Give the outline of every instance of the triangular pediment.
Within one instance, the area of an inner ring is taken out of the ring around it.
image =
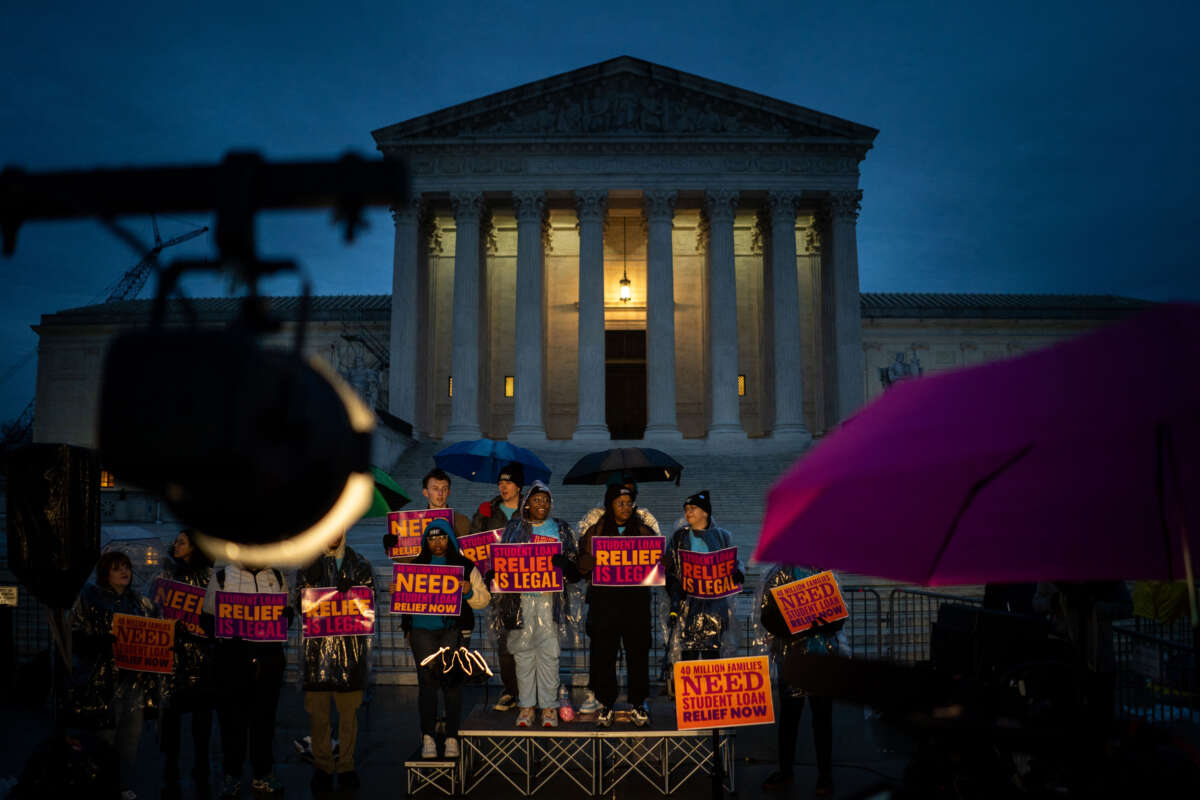
[[[629,57],[621,57],[471,101],[374,131],[373,135],[381,148],[426,140],[489,139],[493,140],[615,138],[834,140],[869,144],[877,133],[875,129],[741,89]]]

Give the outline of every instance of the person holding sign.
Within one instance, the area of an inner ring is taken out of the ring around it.
[[[673,532],[665,558],[667,573],[666,585],[670,599],[668,626],[671,645],[668,649],[673,661],[720,658],[724,633],[732,626],[732,607],[728,597],[707,599],[689,594],[684,585],[680,552],[712,553],[734,547],[731,534],[712,523],[710,493],[705,490],[688,497],[684,502],[685,525]],[[735,556],[730,575],[731,587],[740,587],[745,578]]]
[[[616,668],[618,649],[624,644],[628,678],[628,699],[632,707],[630,718],[636,727],[644,727],[650,723],[649,710],[646,701],[649,695],[649,653],[651,642],[650,608],[651,590],[648,585],[598,586],[593,576],[588,591],[589,604],[586,627],[591,641],[591,665],[590,684],[600,704],[597,714],[597,727],[606,728],[612,726],[618,690]],[[602,537],[653,537],[656,533],[634,515],[636,492],[618,484],[609,486],[605,494],[605,514],[582,535],[578,562],[581,575],[591,575],[598,564],[593,546],[594,539]],[[642,551],[628,551],[633,562]],[[662,538],[657,538],[658,548],[660,559]],[[599,568],[609,570],[607,562]]]
[[[520,708],[516,722],[518,727],[532,727],[536,708],[542,708],[541,722],[543,727],[558,727],[560,626],[563,621],[563,591],[529,591],[499,594],[494,617],[508,635],[508,647],[514,657],[517,675]],[[565,581],[574,582],[580,578],[577,566],[578,550],[575,532],[567,522],[551,516],[553,499],[549,488],[540,481],[533,481],[521,505],[521,511],[508,522],[502,537],[502,544],[520,544],[544,542],[559,542],[562,550],[551,558],[551,564],[561,571]]]
[[[256,793],[278,793],[284,787],[274,774],[273,742],[278,702],[286,665],[284,646],[294,611],[288,603],[288,583],[281,570],[229,563],[216,569],[209,583],[204,603],[204,623],[215,631],[217,639],[214,649],[214,676],[219,699],[218,712],[224,776],[221,797],[238,797],[248,747],[253,776],[252,787]],[[218,603],[218,593],[227,601]]]
[[[198,786],[208,786],[210,769],[210,740],[215,699],[212,674],[212,642],[199,627],[199,616],[207,587],[212,575],[212,563],[194,544],[191,530],[185,529],[178,533],[170,555],[164,558],[162,574],[152,584],[151,597],[166,617],[179,620],[175,630],[176,652],[174,673],[165,679],[163,685],[163,708],[160,720],[161,749],[164,755],[164,791],[176,791],[180,774],[179,767],[182,715],[190,712],[192,738],[195,758],[192,774]]]
[[[132,588],[133,569],[129,556],[119,551],[110,551],[101,556],[96,566],[95,583],[86,584],[70,615],[73,651],[82,669],[73,669],[70,676],[87,675],[85,684],[70,686],[66,699],[74,706],[66,710],[80,727],[96,730],[99,738],[116,749],[119,760],[122,796],[133,796],[131,785],[143,726],[145,709],[157,705],[159,676],[146,672],[137,672],[117,668],[114,661],[114,644],[113,619],[115,614],[157,617],[153,603]]]
[[[760,621],[768,635],[771,654],[780,668],[791,655],[841,655],[845,646],[839,634],[845,619],[829,623],[819,615],[799,633],[793,633],[794,624],[789,626],[786,610],[781,608],[777,590],[822,573],[813,567],[776,565],[764,575],[760,603]],[[779,669],[777,684],[780,710],[777,728],[778,769],[763,782],[763,790],[781,789],[792,784],[799,723],[804,709],[806,696],[803,688],[789,684],[784,677],[783,669]],[[815,793],[818,797],[832,795],[832,734],[833,701],[830,696],[809,696],[812,712],[812,728],[818,775]],[[820,606],[831,593],[819,589],[810,591],[815,596],[811,604]],[[836,586],[836,579],[832,573],[826,573]],[[784,602],[792,602],[786,593]]]
[[[435,758],[437,754],[435,735],[438,698],[437,691],[442,690],[446,711],[444,753],[445,758],[457,758],[459,754],[457,734],[461,715],[461,674],[458,670],[446,673],[439,658],[422,667],[422,662],[443,647],[457,651],[474,627],[473,609],[482,609],[490,602],[491,596],[474,563],[460,553],[454,531],[445,519],[433,519],[423,533],[422,551],[412,563],[462,567],[461,589],[463,602],[461,612],[455,616],[437,616],[425,614],[404,614],[401,619],[401,625],[409,641],[417,668],[419,713],[422,738],[422,758]]]
[[[360,784],[355,768],[354,756],[357,731],[357,712],[362,702],[369,664],[372,636],[347,635],[304,638],[302,642],[304,707],[309,714],[314,771],[310,784],[314,791],[331,790],[335,771],[340,789],[357,789]],[[303,611],[300,600],[305,588],[337,588],[338,597],[346,597],[353,587],[365,587],[374,599],[374,573],[370,562],[346,545],[343,533],[324,554],[297,574],[295,606]],[[330,703],[336,707],[339,718],[338,739],[340,748],[336,763],[332,754]]]
[[[518,508],[524,480],[523,464],[512,462],[502,467],[497,480],[498,494],[491,500],[481,504],[471,521],[470,531],[474,533],[504,528]],[[503,690],[494,707],[495,711],[507,711],[515,707],[518,691],[515,661],[507,646],[507,631],[493,621],[493,628],[497,637],[498,657]]]
[[[422,494],[427,500],[426,510],[450,509],[448,503],[450,494],[451,478],[445,471],[439,468],[435,468],[426,474],[422,480]],[[453,512],[453,529],[458,539],[471,533],[471,523],[466,516],[457,512]],[[389,553],[398,545],[399,537],[390,531],[383,536],[383,544],[385,553]]]

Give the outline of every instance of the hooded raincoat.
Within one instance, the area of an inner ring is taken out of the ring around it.
[[[530,593],[514,594],[496,594],[497,613],[493,617],[506,630],[524,629],[527,624],[565,626],[565,606],[563,594]],[[535,481],[523,490],[519,508],[505,527],[501,543],[532,543],[534,534],[533,525],[526,517],[526,506],[531,495],[538,490],[550,496],[553,504],[553,496],[548,486],[540,481]],[[558,537],[562,545],[562,554],[567,562],[563,572],[565,581],[570,583],[577,582],[580,578],[578,567],[578,543],[576,533],[566,521],[550,516],[546,520],[555,524]],[[536,617],[528,622],[529,611],[536,606]]]
[[[303,690],[311,692],[346,692],[363,690],[367,683],[373,636],[329,636],[303,639]],[[294,606],[299,612],[301,591],[306,588],[364,586],[374,591],[374,575],[372,565],[354,550],[343,545],[342,563],[339,569],[336,554],[324,554],[310,565],[297,573]]]
[[[76,726],[100,730],[113,728],[118,712],[132,712],[138,707],[155,707],[158,703],[159,675],[118,670],[114,663],[112,627],[114,614],[119,613],[148,617],[157,616],[153,603],[131,587],[120,593],[110,588],[88,582],[71,612],[73,655],[63,711]]]
[[[444,520],[436,519],[428,524],[422,538],[422,550],[410,563],[427,564],[432,562],[434,558],[429,547],[428,536],[431,530],[447,533],[448,538],[448,547],[443,557],[445,565],[462,567],[464,579],[471,583],[471,593],[464,597],[461,612],[457,617],[450,616],[441,618],[443,628],[456,627],[465,637],[469,637],[474,627],[474,611],[486,607],[491,600],[491,596],[473,561],[461,553],[455,531]],[[413,615],[406,614],[401,617],[401,628],[407,633],[413,629]]]

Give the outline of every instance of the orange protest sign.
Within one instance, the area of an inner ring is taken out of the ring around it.
[[[118,668],[134,671],[162,673],[172,673],[174,664],[174,637],[175,621],[115,613],[113,617],[112,632],[116,640],[113,645],[114,662]]]
[[[752,657],[706,660],[682,661],[674,663],[674,678],[677,725],[678,730],[733,727],[774,723],[774,712],[768,659],[765,655]]]
[[[826,624],[848,618],[849,613],[833,573],[828,570],[770,590],[792,635],[811,628],[814,620],[820,617]]]

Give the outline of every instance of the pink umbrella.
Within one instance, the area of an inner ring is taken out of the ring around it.
[[[1164,306],[1080,337],[1021,357],[899,383],[850,419],[806,454],[771,490],[756,560],[814,564],[927,585],[1046,580],[1164,579],[1191,578],[1186,529],[1197,530],[1200,497],[1200,306]]]

